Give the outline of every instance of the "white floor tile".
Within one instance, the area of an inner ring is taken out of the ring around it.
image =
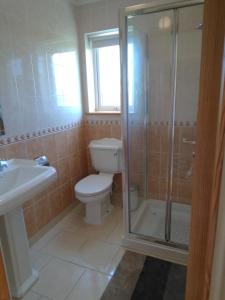
[[[77,230],[84,222],[84,216],[83,212],[79,209],[78,212],[76,209],[74,210],[62,220],[57,224],[57,228],[68,231],[73,232]],[[78,213],[79,212],[81,213]]]
[[[108,275],[103,274],[95,271],[87,270],[82,276],[73,289],[66,300],[99,300],[107,285],[111,277]]]
[[[105,270],[106,273],[112,276],[113,276],[123,256],[125,252],[125,250],[124,249],[120,247],[119,249],[113,258],[110,263]]]
[[[30,255],[33,268],[34,268],[39,271],[50,261],[51,257],[51,256],[40,251],[34,250],[36,249],[31,249],[30,251]]]
[[[83,273],[84,273],[85,269],[65,261],[60,260],[53,258],[46,267],[41,270],[39,281],[33,286],[32,290],[42,295],[50,298],[54,300],[63,300],[70,292],[75,284],[80,278]]]
[[[21,300],[63,300],[66,298],[68,300],[99,300],[110,278],[114,273],[125,251],[120,246],[122,230],[122,208],[115,207],[111,215],[105,221],[103,225],[89,225],[84,222],[84,206],[79,205],[52,229],[31,247],[31,258],[33,265],[39,272],[39,281],[35,284],[30,292]]]
[[[93,239],[90,239],[79,249],[73,261],[78,264],[84,266],[86,266],[92,269],[103,272],[110,272],[109,268],[112,260],[116,254],[119,249],[119,246]]]
[[[57,225],[54,227],[41,237],[37,242],[32,245],[31,249],[40,250],[52,239],[58,234],[62,231],[61,229],[57,227]]]
[[[41,296],[31,291],[30,291],[27,293],[26,294],[21,300],[39,300]]]
[[[75,234],[76,233],[64,232],[64,231],[60,233],[47,244],[42,250],[43,252],[48,254],[49,255],[57,257],[71,262],[72,261],[74,260],[74,256],[75,256],[79,248],[85,243],[87,239],[85,235],[84,234],[80,234],[79,231]]]
[[[115,207],[111,215],[107,217],[103,224],[99,225],[94,225],[85,223],[83,219],[79,227],[75,232],[79,231],[82,235],[85,235],[90,239],[106,240],[110,233],[111,234],[112,233],[118,223],[119,213],[118,209],[116,208]]]
[[[95,225],[83,224],[78,230],[79,234],[86,236],[87,239],[91,239],[106,240],[109,235],[113,230],[115,226],[115,224],[111,224]]]
[[[107,241],[111,243],[121,245],[123,232],[123,226],[122,222],[119,222],[114,229],[108,236],[106,240]]]

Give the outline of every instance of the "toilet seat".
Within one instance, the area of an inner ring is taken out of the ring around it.
[[[90,197],[103,193],[109,189],[111,188],[112,182],[112,176],[108,176],[107,174],[100,174],[98,175],[90,175],[84,178],[78,182],[75,186],[75,192],[81,196]]]

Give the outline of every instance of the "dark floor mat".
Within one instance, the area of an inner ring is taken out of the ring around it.
[[[123,257],[115,273],[109,283],[101,299],[102,300],[184,300],[186,273],[186,267],[158,259],[127,251]]]
[[[174,264],[172,264],[167,281],[166,289],[165,290],[165,294],[163,300],[184,300],[185,298],[186,275],[186,267],[180,265]]]
[[[130,300],[138,279],[140,274],[142,271],[146,256],[132,252],[126,251],[115,273],[109,283],[100,300]]]
[[[141,273],[132,296],[130,300],[147,300],[151,299],[158,300],[163,300],[165,292],[167,281],[170,269],[171,263],[150,257],[147,257]]]
[[[186,267],[178,265],[173,263],[150,257],[147,257],[134,291],[130,300],[183,300],[185,293],[186,271]]]

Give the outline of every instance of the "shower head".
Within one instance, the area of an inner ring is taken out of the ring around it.
[[[201,23],[197,25],[196,28],[198,30],[202,30],[203,28],[203,23]]]

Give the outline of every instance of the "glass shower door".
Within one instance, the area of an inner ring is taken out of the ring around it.
[[[189,233],[191,214],[192,182],[196,137],[196,125],[198,104],[198,100],[201,54],[202,27],[203,11],[203,5],[194,6],[181,8],[177,10],[177,21],[176,44],[177,50],[176,61],[176,89],[175,94],[176,98],[175,105],[173,153],[172,151],[173,161],[172,192],[171,200],[172,202],[170,230],[170,241],[179,244],[188,246],[189,242]]]
[[[178,4],[176,8],[137,14],[126,17],[126,61],[127,67],[126,74],[127,90],[126,113],[127,164],[128,206],[129,232],[145,239],[186,249],[188,245],[190,220],[193,163],[194,165],[195,138],[201,47],[201,29],[203,5],[187,6],[180,8]]]
[[[130,231],[133,233],[153,238],[153,239],[165,241],[165,218],[168,194],[169,158],[168,153],[169,149],[171,117],[173,110],[173,87],[171,83],[173,82],[173,68],[174,13],[173,9],[168,11],[149,14],[138,16],[128,19],[127,29],[128,33],[127,57],[128,73],[127,71],[128,87],[128,117],[128,127],[129,187],[129,201]]]

